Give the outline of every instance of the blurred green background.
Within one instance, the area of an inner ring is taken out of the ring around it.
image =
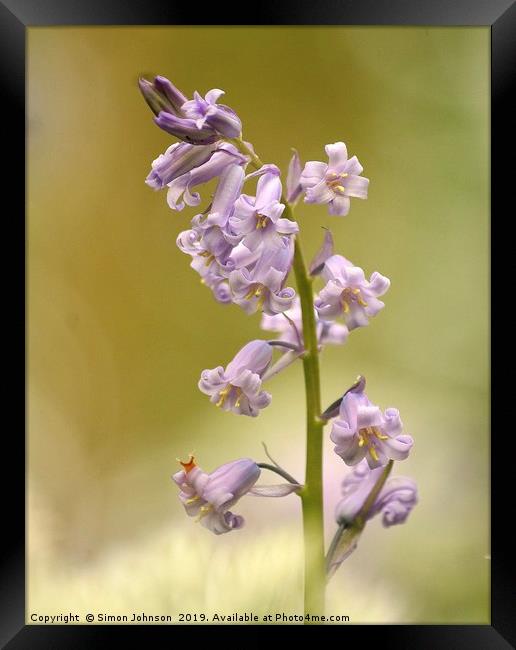
[[[256,419],[237,417],[214,408],[196,386],[201,369],[226,363],[247,340],[260,337],[259,316],[248,317],[238,307],[217,305],[174,243],[178,232],[186,228],[195,211],[170,212],[163,192],[154,193],[143,182],[153,159],[173,141],[155,126],[136,86],[138,75],[165,74],[187,94],[219,86],[244,122],[244,136],[265,160],[285,169],[294,146],[305,160],[324,160],[324,144],[344,140],[371,180],[368,201],[354,200],[348,218],[329,217],[324,207],[299,205],[297,214],[307,255],[315,251],[325,226],[332,229],[338,249],[368,273],[378,270],[392,279],[385,310],[366,328],[352,333],[345,347],[325,349],[322,361],[323,402],[327,406],[362,372],[368,379],[368,396],[382,407],[397,406],[416,445],[410,459],[394,469],[418,480],[421,500],[405,525],[384,530],[376,519],[367,527],[357,551],[338,572],[328,591],[328,612],[351,615],[351,622],[487,623],[489,619],[489,436],[488,426],[489,28],[243,28],[30,28],[28,43],[28,351],[29,355],[28,514],[28,612],[164,613],[229,611],[302,612],[300,507],[296,496],[276,500],[246,498],[234,509],[248,519],[245,529],[217,538],[185,516],[169,476],[178,469],[176,458],[193,450],[206,471],[241,455],[263,460],[262,439],[283,465],[302,480],[304,452],[304,399],[301,367],[293,366],[270,383],[274,403]],[[327,537],[333,534],[332,514],[344,468],[326,435]]]

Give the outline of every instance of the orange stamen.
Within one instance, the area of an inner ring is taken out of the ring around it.
[[[187,474],[196,467],[196,465],[195,460],[193,455],[190,455],[189,461],[185,462],[179,460],[179,463],[183,466],[184,470]]]

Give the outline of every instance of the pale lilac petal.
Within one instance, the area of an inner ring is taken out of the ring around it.
[[[350,207],[350,199],[346,196],[334,196],[334,198],[330,201],[328,206],[329,214],[336,216],[345,216],[348,214]]]
[[[280,172],[279,168],[273,164],[265,164],[259,169],[249,174],[245,178],[245,182],[255,177],[259,177],[265,174],[273,174],[279,176]]]
[[[329,188],[325,180],[323,180],[311,187],[306,189],[306,193],[304,199],[305,203],[314,203],[325,204],[335,199],[335,195],[334,191]]]
[[[399,435],[395,438],[390,438],[386,440],[379,441],[378,445],[382,448],[387,457],[391,458],[394,460],[403,460],[407,458],[413,445],[413,440],[411,436],[407,435]]]
[[[235,201],[239,195],[244,179],[244,171],[240,165],[230,165],[223,170],[218,184],[210,213],[206,222],[220,225],[225,225],[233,209]]]
[[[260,177],[257,184],[256,197],[256,209],[259,213],[262,208],[275,201],[279,201],[282,193],[282,187],[280,177],[275,173],[266,173]]]
[[[252,397],[250,401],[252,406],[254,415],[258,415],[258,411],[265,408],[271,404],[272,398],[270,394],[266,391],[262,391],[257,395]]]
[[[257,215],[267,216],[275,225],[283,213],[286,205],[280,203],[276,201],[274,201],[265,205],[261,208],[256,207]]]
[[[357,266],[350,264],[346,267],[345,274],[345,278],[346,286],[350,286],[359,288],[366,283],[365,279],[365,275],[363,269]]]
[[[358,176],[363,173],[363,168],[355,155],[348,160],[343,171],[351,176],[352,175]]]
[[[260,254],[258,250],[249,248],[245,244],[241,243],[233,248],[228,261],[233,266],[236,271],[254,263]],[[235,286],[234,290],[238,292],[239,291],[238,287],[244,286],[240,282],[235,280]],[[249,287],[249,276],[245,276],[246,287]]]
[[[323,270],[323,277],[327,280],[347,278],[348,268],[354,266],[351,262],[341,255],[333,255],[327,259],[325,263],[325,267]]]
[[[361,176],[351,175],[345,179],[344,188],[345,196],[356,197],[354,198],[366,199],[368,194],[369,179]]]
[[[272,358],[272,348],[266,341],[260,340],[254,340],[245,345],[236,355],[232,361],[228,364],[225,375],[230,379],[237,377],[243,371],[247,369],[252,371],[261,375],[269,365]]]
[[[267,308],[268,313],[277,314],[286,311],[291,308],[296,294],[294,288],[287,287],[276,293],[270,292],[268,301],[264,305],[264,312]]]
[[[305,165],[300,178],[300,183],[303,189],[306,189],[312,187],[324,179],[328,166],[326,163],[315,161],[308,161]]]
[[[345,319],[346,325],[350,331],[362,327],[368,326],[369,322],[368,317],[365,310],[353,306],[349,312],[345,315]]]
[[[174,210],[180,211],[184,208],[185,204],[181,199],[186,189],[189,178],[189,174],[186,174],[170,182],[167,193],[167,202],[170,208]]]
[[[212,395],[219,392],[227,383],[227,380],[225,376],[224,369],[221,365],[213,369],[207,369],[202,371],[198,386],[201,391],[202,392],[208,395]]]
[[[240,136],[242,128],[241,121],[234,111],[223,105],[219,105],[209,109],[206,115],[206,124],[215,130],[219,134],[228,138],[234,138]]]
[[[224,91],[220,89],[213,89],[209,91],[208,91],[205,96],[205,101],[209,104],[215,104],[221,96],[225,94],[225,91]]]
[[[357,411],[357,422],[356,426],[359,429],[376,426],[381,426],[383,423],[383,418],[382,413],[378,406],[370,405],[364,406],[360,405]]]
[[[299,232],[299,227],[297,222],[285,218],[281,218],[276,221],[276,231],[281,234],[289,235],[295,234]]]
[[[245,394],[249,397],[256,395],[260,391],[261,385],[261,378],[259,374],[253,373],[250,369],[246,369],[231,379],[232,385],[241,388]]]
[[[271,290],[271,291],[275,292],[280,290],[286,273],[275,268],[268,268],[264,274],[260,278],[261,283]]]
[[[339,172],[343,171],[348,160],[347,147],[343,142],[338,142],[333,144],[329,144],[325,146],[325,150],[328,156],[329,160],[328,168],[332,171]]]
[[[392,437],[396,436],[401,433],[403,426],[398,409],[393,408],[389,408],[385,410],[384,416],[385,420],[384,422],[383,429],[388,436]]]
[[[369,290],[377,296],[381,296],[386,293],[390,286],[390,280],[386,277],[375,271],[370,277]]]

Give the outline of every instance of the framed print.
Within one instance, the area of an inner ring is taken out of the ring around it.
[[[13,372],[13,386],[24,387],[25,435],[19,426],[6,439],[14,477],[6,484],[8,535],[2,575],[2,642],[6,648],[100,647],[129,635],[142,641],[163,638],[185,626],[331,626],[348,643],[378,640],[400,648],[508,648],[516,642],[513,587],[509,579],[507,514],[510,439],[493,420],[502,385],[491,361],[491,306],[500,305],[490,275],[507,256],[489,254],[511,173],[500,160],[509,147],[516,11],[512,2],[343,2],[262,4],[256,24],[244,24],[241,15],[209,7],[200,20],[194,8],[156,2],[68,3],[3,0],[0,10],[3,84],[12,178],[8,192],[18,201],[10,220],[18,259],[8,269],[17,319],[11,341],[25,357],[24,377]]]

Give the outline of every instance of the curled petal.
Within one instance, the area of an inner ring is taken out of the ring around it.
[[[413,445],[413,440],[411,436],[407,435],[399,435],[396,437],[381,441],[378,445],[384,452],[387,457],[399,461],[407,458]]]
[[[225,94],[225,91],[224,91],[220,89],[213,89],[209,91],[208,91],[205,96],[205,101],[210,104],[215,104],[221,96]]]
[[[369,289],[372,292],[377,296],[381,296],[386,293],[390,286],[390,280],[386,277],[375,271],[371,276],[370,280]]]
[[[227,381],[224,373],[224,369],[221,365],[215,368],[203,370],[198,385],[199,389],[204,393],[208,395],[214,395],[227,385]]]
[[[286,311],[291,308],[296,295],[295,291],[292,287],[287,287],[276,293],[270,292],[269,302],[267,312],[264,304],[264,313],[277,314]]]
[[[402,422],[400,418],[399,410],[394,408],[389,408],[385,410],[384,417],[384,422],[383,429],[388,436],[393,437],[399,435],[402,431],[403,426]]]
[[[359,176],[363,171],[363,167],[359,162],[356,156],[354,154],[347,162],[345,168],[345,172],[352,176],[352,175]]]
[[[347,146],[342,142],[338,142],[333,144],[329,144],[325,146],[325,150],[327,154],[329,159],[329,163],[328,165],[329,169],[339,172],[344,170],[348,161]]]

